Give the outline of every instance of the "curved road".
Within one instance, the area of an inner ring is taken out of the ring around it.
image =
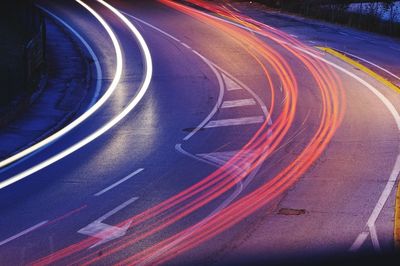
[[[29,264],[168,264],[221,264],[285,258],[297,254],[332,254],[363,250],[391,250],[393,241],[393,219],[395,187],[400,170],[400,96],[342,61],[299,42],[292,36],[246,17],[232,9],[194,0],[185,5],[171,1],[44,1],[39,3],[50,18],[56,16],[82,36],[97,57],[102,71],[102,93],[115,89],[105,103],[91,116],[60,138],[22,160],[12,163],[1,170],[0,211],[0,262],[6,265]]]

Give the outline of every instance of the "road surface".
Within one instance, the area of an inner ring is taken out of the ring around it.
[[[395,190],[400,169],[400,98],[398,94],[350,65],[301,42],[286,33],[253,20],[230,9],[199,1],[184,4],[171,1],[43,1],[39,3],[49,18],[56,17],[82,37],[98,59],[102,73],[102,95],[110,95],[99,108],[74,128],[25,157],[2,167],[0,175],[0,243],[1,265],[28,264],[122,264],[224,264],[287,258],[294,255],[339,254],[357,251],[389,251],[393,249],[393,219]]]

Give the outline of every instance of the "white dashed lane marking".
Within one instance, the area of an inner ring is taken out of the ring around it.
[[[237,126],[241,125],[256,124],[263,123],[264,121],[264,117],[262,116],[253,116],[251,117],[246,117],[229,119],[215,120],[209,122],[204,128],[227,127],[225,126]]]
[[[95,194],[93,195],[95,196],[99,196],[114,188],[119,185],[128,180],[134,176],[138,174],[144,170],[145,169],[141,168],[137,170],[120,180],[111,185]]]
[[[91,223],[79,230],[78,233],[89,236],[99,239],[100,240],[89,248],[92,248],[123,236],[125,235],[132,221],[130,221],[121,227],[114,226],[103,223],[103,221],[125,208],[127,207],[138,199],[138,197],[134,197],[129,200],[123,203],[117,207],[110,211]]]
[[[251,99],[244,99],[228,101],[224,101],[221,107],[222,108],[231,108],[236,107],[251,106],[256,105],[256,104],[255,100],[250,98]]]

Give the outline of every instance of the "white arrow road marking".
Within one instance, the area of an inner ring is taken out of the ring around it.
[[[79,230],[78,233],[94,237],[100,239],[100,241],[88,248],[90,249],[110,241],[116,239],[125,235],[132,221],[130,221],[122,227],[113,226],[103,223],[103,221],[134,202],[138,199],[138,197],[134,197],[129,200],[125,202],[109,212],[99,218],[93,222]]]
[[[234,81],[227,76],[228,75],[222,74],[223,79],[226,86],[226,89],[229,91],[238,90],[242,89],[242,87]]]
[[[250,98],[248,99],[243,99],[228,101],[224,101],[221,107],[222,108],[231,108],[236,107],[251,106],[256,105],[256,103],[254,99]]]
[[[138,174],[144,170],[145,169],[141,168],[137,170],[120,180],[111,185],[95,194],[93,195],[95,196],[99,196],[114,188],[124,182],[128,180],[134,176]]]
[[[46,224],[48,221],[46,220],[31,227],[19,233],[4,240],[0,242],[0,246],[4,245],[16,239],[33,231]]]
[[[254,124],[263,123],[264,121],[264,117],[262,116],[254,116],[252,117],[246,117],[230,119],[214,120],[209,122],[204,128],[213,128],[217,127],[234,126],[243,125]]]

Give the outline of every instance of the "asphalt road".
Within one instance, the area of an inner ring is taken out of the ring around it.
[[[294,255],[345,254],[350,251],[389,251],[393,249],[393,219],[395,188],[400,168],[399,146],[400,142],[400,98],[398,94],[347,64],[300,42],[283,32],[256,23],[211,5],[197,7],[166,1],[110,1],[109,5],[100,1],[73,2],[61,1],[40,1],[50,13],[57,16],[82,36],[97,56],[102,70],[102,94],[114,86],[115,90],[100,108],[78,126],[24,160],[15,162],[2,169],[0,197],[0,263],[6,265],[31,264],[159,264],[222,264],[283,259]],[[132,32],[131,22],[141,34]],[[219,12],[218,19],[212,11]],[[145,82],[151,77],[150,86]]]

